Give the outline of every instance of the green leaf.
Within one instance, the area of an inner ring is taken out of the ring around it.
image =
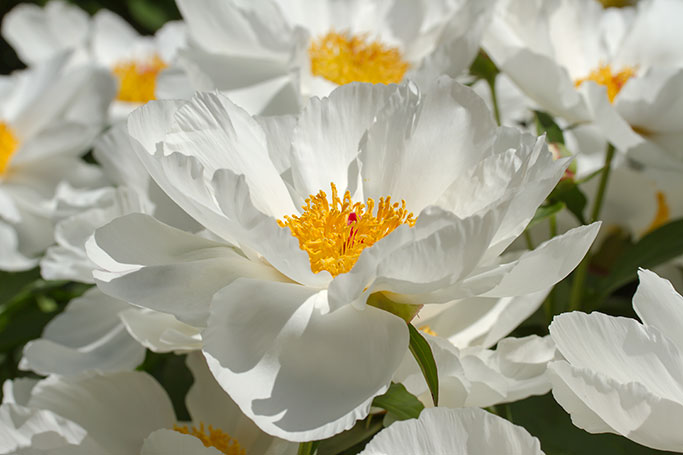
[[[376,416],[371,414],[366,420],[359,421],[352,428],[325,440],[320,441],[316,455],[339,455],[356,454],[362,451],[367,443],[376,434],[384,428],[381,416]]]
[[[16,298],[22,291],[26,291],[33,282],[40,279],[40,272],[38,268],[23,272],[16,272],[12,273],[8,272],[0,272],[0,306]]]
[[[487,81],[492,86],[499,72],[498,68],[496,66],[486,53],[480,50],[480,51],[470,67],[470,74],[471,74]]]
[[[639,445],[619,435],[606,433],[600,434],[591,434],[573,425],[570,417],[553,398],[551,393],[541,396],[536,396],[512,403],[510,405],[515,424],[521,426],[534,436],[538,437],[541,443],[542,449],[546,455],[584,455],[589,454],[612,455],[650,455],[667,454],[671,452],[662,452]]]
[[[423,404],[401,384],[392,383],[386,393],[375,398],[373,402],[373,406],[384,409],[393,415],[396,420],[405,420],[414,418],[418,418],[421,412],[424,408]]]
[[[553,117],[546,113],[541,111],[534,111],[535,115],[535,121],[538,135],[546,134],[547,141],[551,143],[559,143],[564,145],[565,142],[562,130],[554,121]]]
[[[127,4],[132,17],[136,21],[147,29],[152,32],[158,29],[173,17],[170,13],[171,6],[165,5],[169,2],[156,0],[128,0]]]
[[[549,196],[551,203],[559,202],[563,202],[571,213],[574,215],[581,224],[588,224],[583,213],[587,204],[587,199],[573,180],[567,179],[559,182],[558,184]]]
[[[636,279],[638,267],[651,268],[675,258],[683,254],[683,219],[678,219],[664,225],[642,237],[638,242],[627,248],[615,263],[608,276],[598,282],[597,288],[599,297],[605,298],[612,292],[622,286]]]
[[[551,204],[542,206],[537,209],[535,215],[529,223],[527,229],[540,222],[554,215],[560,211],[565,207],[564,203],[560,201]]]
[[[412,324],[407,323],[409,329],[410,337],[409,347],[411,352],[418,364],[422,372],[428,386],[435,406],[438,406],[439,390],[439,381],[438,377],[437,366],[430,346],[426,340]]]
[[[304,442],[300,443],[298,448],[297,455],[313,455],[315,452],[318,445],[318,441],[307,441],[309,442]]]

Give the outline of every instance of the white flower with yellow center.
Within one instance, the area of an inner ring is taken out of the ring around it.
[[[177,321],[173,316],[135,307],[125,302],[105,295],[95,288],[69,303],[65,310],[50,321],[40,338],[30,341],[24,348],[20,368],[46,374],[76,375],[86,371],[110,372],[135,369],[144,359],[144,346],[156,352],[185,351],[201,348],[201,340],[197,329]],[[109,197],[96,206],[59,221],[55,227],[55,245],[49,248],[40,263],[43,278],[51,280],[69,280],[93,284],[92,272],[95,266],[86,256],[85,243],[95,230],[120,216],[132,213],[147,213],[178,228],[196,231],[197,225],[158,188],[131,149],[126,124],[120,124],[113,127],[96,141],[93,153],[108,180],[119,187],[109,189]]]
[[[184,69],[191,82],[183,87],[171,81],[166,96],[170,98],[176,88],[175,97],[191,97],[193,90],[220,90],[249,112],[271,114],[296,113],[302,100],[310,96],[327,96],[335,87],[352,82],[398,83],[408,78],[415,81],[430,82],[442,74],[457,76],[466,69],[475,57],[482,32],[490,17],[493,2],[488,0],[443,0],[420,2],[365,0],[340,1],[270,0],[247,1],[239,0],[179,0],[177,4],[188,26],[190,46],[179,53],[179,67]]]
[[[683,37],[683,3],[676,0],[640,0],[636,7],[606,8],[597,0],[506,0],[500,3],[489,31],[483,42],[484,47],[495,62],[519,87],[543,109],[571,124],[589,123],[597,126],[603,136],[623,151],[631,150],[639,159],[659,166],[674,165],[683,170],[680,138],[683,130],[675,120],[683,113],[680,91],[683,80],[683,49],[678,45]]]
[[[100,172],[93,166],[87,165],[78,157],[87,150],[104,125],[107,107],[114,94],[114,85],[105,73],[85,67],[71,70],[64,70],[64,56],[59,56],[31,69],[0,77],[0,270],[23,270],[33,268],[37,263],[38,257],[53,241],[54,224],[57,219],[68,214],[68,205],[86,203],[74,190],[98,187],[104,183]]]
[[[571,416],[574,424],[592,433],[617,433],[647,447],[677,452],[682,452],[683,440],[679,423],[683,415],[683,298],[669,283],[652,272],[640,269],[640,283],[633,299],[633,306],[642,323],[630,318],[614,317],[595,312],[590,314],[574,312],[556,316],[550,327],[550,333],[559,350],[566,359],[550,364],[554,397]]]
[[[477,455],[490,454],[523,455],[543,455],[539,440],[531,435],[523,428],[481,409],[474,408],[462,409],[435,408],[423,410],[418,419],[412,419],[395,423],[375,436],[359,455]]]
[[[162,387],[149,375],[137,371],[104,375],[83,375],[72,378],[53,376],[41,381],[22,379],[6,382],[3,387],[3,403],[0,407],[0,453],[4,454],[123,455],[137,454],[146,455],[294,455],[297,448],[295,444],[276,439],[260,431],[239,409],[222,390],[212,377],[200,353],[187,357],[187,364],[194,377],[194,382],[186,397],[186,403],[192,422],[177,422],[170,399]]]
[[[422,94],[413,85],[349,84],[335,89],[329,98],[312,98],[298,117],[253,118],[221,94],[200,93],[190,101],[156,101],[145,106],[130,116],[128,128],[139,156],[160,187],[212,234],[200,237],[169,227],[146,215],[127,215],[99,229],[87,246],[89,256],[101,270],[93,272],[100,289],[115,297],[176,316],[179,320],[204,329],[202,336],[210,367],[225,390],[264,431],[291,440],[322,439],[346,429],[367,415],[373,397],[384,392],[408,349],[407,323],[425,303],[442,303],[477,294],[493,297],[529,294],[548,287],[568,274],[583,256],[597,232],[598,224],[575,229],[533,250],[510,256],[500,254],[522,231],[561,176],[568,161],[554,161],[541,139],[510,129],[497,129],[485,104],[472,90],[444,77]]]
[[[43,61],[65,50],[73,51],[70,65],[88,64],[100,66],[108,70],[117,83],[118,91],[111,109],[112,120],[121,119],[138,106],[156,98],[157,79],[162,70],[168,67],[175,56],[177,49],[185,44],[185,28],[181,22],[170,22],[162,27],[154,37],[141,36],[123,19],[107,10],[101,10],[92,18],[81,9],[57,0],[52,0],[43,8],[30,4],[21,4],[8,13],[3,21],[2,30],[3,36],[13,47],[24,62],[31,64]]]

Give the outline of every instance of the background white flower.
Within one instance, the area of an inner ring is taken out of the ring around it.
[[[683,440],[678,425],[679,417],[683,415],[683,331],[683,299],[668,282],[652,272],[640,269],[640,284],[633,299],[633,306],[643,324],[629,318],[613,317],[598,313],[587,314],[576,312],[558,315],[550,326],[551,335],[565,359],[550,364],[554,398],[571,414],[573,423],[591,433],[609,432],[619,434],[647,447],[678,452],[683,451]]]
[[[539,441],[524,429],[488,412],[477,408],[459,409],[433,408],[423,410],[418,419],[396,422],[373,438],[360,454],[365,455],[469,455],[492,454],[521,455],[542,455]]]
[[[9,76],[0,76],[0,270],[25,270],[36,266],[39,255],[53,242],[54,223],[60,218],[67,216],[79,207],[92,203],[91,196],[77,190],[96,188],[103,185],[102,173],[94,166],[85,164],[79,156],[86,151],[103,127],[106,117],[106,109],[114,94],[114,84],[107,75],[98,70],[86,67],[69,70],[64,68],[66,55],[61,55],[34,68],[16,72]]]

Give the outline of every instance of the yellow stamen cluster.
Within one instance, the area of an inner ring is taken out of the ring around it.
[[[645,235],[646,234],[653,231],[667,223],[670,219],[670,209],[665,195],[660,191],[656,192],[657,205],[657,209],[654,217],[651,223],[645,231]]]
[[[0,175],[4,174],[15,151],[16,151],[18,144],[18,140],[9,126],[5,123],[0,121]]]
[[[298,239],[300,248],[308,253],[312,270],[315,274],[326,269],[333,277],[350,271],[363,250],[386,236],[403,223],[412,227],[416,221],[412,213],[407,212],[405,201],[392,204],[390,197],[380,198],[374,216],[375,201],[369,198],[366,204],[359,202],[353,203],[348,190],[340,200],[335,184],[331,184],[332,196],[329,202],[325,192],[321,190],[317,195],[308,197],[301,216],[285,216],[285,221],[277,221],[281,227],[290,227],[293,236]]]
[[[178,432],[196,437],[202,442],[205,447],[213,447],[226,455],[246,455],[246,451],[241,447],[237,441],[219,429],[215,429],[209,424],[207,433],[202,422],[198,428],[194,426],[191,427],[174,425],[174,430]]]
[[[400,51],[396,48],[386,46],[379,42],[375,41],[368,42],[365,36],[351,36],[332,31],[311,43],[309,50],[309,54],[311,61],[311,70],[314,75],[322,77],[340,85],[355,82],[382,83],[387,84],[400,82],[409,66],[407,62],[403,61]]]
[[[112,71],[119,81],[119,91],[117,97],[120,101],[144,103],[155,99],[156,80],[159,73],[168,66],[160,57],[156,55],[144,62],[136,61],[127,61],[121,62],[115,65]]]
[[[607,65],[602,65],[597,69],[592,71],[587,77],[576,80],[574,85],[577,87],[587,81],[593,81],[606,87],[609,100],[612,103],[619,92],[629,79],[635,75],[635,68],[627,67],[617,73],[613,73],[611,67],[608,63]]]

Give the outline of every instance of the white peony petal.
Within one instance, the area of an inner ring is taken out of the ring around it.
[[[42,375],[57,374],[72,376],[87,371],[110,372],[132,370],[144,361],[145,349],[127,333],[119,318],[119,313],[128,308],[129,304],[110,298],[96,289],[92,289],[83,296],[71,301],[65,311],[50,321],[39,339],[31,341],[25,346],[20,364],[21,369],[34,371]]]
[[[131,50],[141,38],[132,26],[121,17],[106,9],[102,9],[97,12],[93,18],[92,35],[92,48],[95,56],[99,63],[105,66],[111,67],[129,58]]]
[[[222,452],[213,447],[205,447],[199,438],[172,430],[161,429],[151,433],[145,440],[140,451],[140,455],[220,455],[224,452]]]
[[[434,408],[423,410],[418,419],[396,422],[373,438],[360,455],[476,455],[481,454],[542,455],[539,441],[523,428],[481,409],[473,408],[459,409]]]
[[[137,372],[114,373],[106,376],[83,376],[75,378],[68,378],[53,376],[41,382],[34,388],[29,407],[51,411],[60,416],[76,423],[84,428],[90,437],[103,447],[107,448],[109,454],[128,455],[139,451],[143,441],[152,431],[161,428],[170,428],[175,420],[172,405],[166,393],[152,377],[144,373]]]
[[[348,188],[347,175],[349,164],[357,157],[361,138],[374,121],[376,116],[392,93],[398,91],[395,86],[379,84],[375,85],[354,83],[341,86],[332,92],[328,98],[311,98],[303,109],[293,133],[292,142],[292,169],[294,184],[300,195],[304,198],[322,191],[329,193],[330,183],[334,183],[342,194]]]
[[[645,325],[657,328],[671,341],[675,344],[679,352],[683,353],[683,333],[681,329],[683,325],[683,297],[677,293],[669,281],[648,270],[642,269],[638,272],[640,283],[633,298],[633,307],[639,317]]]
[[[368,131],[360,156],[363,190],[364,196],[377,200],[381,197],[391,196],[395,200],[405,200],[410,211],[417,214],[427,206],[433,205],[453,182],[489,153],[495,137],[495,125],[490,112],[483,101],[470,89],[446,77],[442,77],[432,90],[419,96],[411,92],[409,86],[404,86],[393,94],[375,123]],[[422,175],[430,175],[429,179],[417,179]],[[443,118],[451,119],[444,126]]]
[[[94,271],[94,276],[100,289],[109,295],[137,305],[172,314],[182,321],[195,326],[204,326],[209,312],[208,304],[214,293],[240,276],[274,279],[280,277],[273,268],[265,264],[249,260],[226,245],[184,232],[163,224],[149,216],[141,214],[131,214],[120,218],[97,230],[88,250],[91,261],[113,272]]]
[[[65,50],[72,49],[85,45],[89,29],[89,15],[81,9],[62,1],[54,1],[46,4],[44,8],[31,4],[20,4],[4,16],[2,27],[2,35],[17,53],[21,60],[29,64],[35,64],[48,59]]]
[[[484,295],[490,297],[503,297],[513,295],[524,295],[540,291],[560,281],[572,271],[584,257],[600,229],[600,221],[586,226],[575,228],[540,245],[536,249],[524,253],[520,258],[513,262],[514,266],[503,277],[502,281],[493,289]]]
[[[120,318],[131,336],[144,347],[158,353],[191,351],[201,349],[202,343],[200,334],[201,330],[190,325],[178,321],[173,315],[145,309],[131,308],[120,313]]]
[[[664,399],[683,402],[683,384],[680,380],[683,375],[683,358],[674,344],[659,333],[655,328],[643,326],[633,319],[612,317],[596,312],[589,315],[577,311],[556,316],[550,326],[550,333],[562,355],[576,368],[592,370],[596,374],[603,375],[619,384],[639,383],[650,393]]]
[[[285,439],[299,441],[325,438],[349,428],[359,419],[367,415],[373,397],[384,392],[407,349],[408,335],[404,321],[382,310],[370,307],[360,311],[348,305],[330,313],[325,291],[316,291],[293,284],[238,280],[215,296],[208,328],[203,334],[205,345],[204,351],[210,368],[217,380],[249,417],[266,432]],[[249,306],[238,305],[245,299],[249,299]],[[318,403],[315,407],[308,406],[312,402]]]
[[[642,445],[661,450],[679,451],[683,444],[683,437],[677,424],[683,416],[683,406],[680,402],[661,397],[638,382],[619,382],[599,373],[584,368],[574,367],[561,360],[551,364],[554,397],[571,415],[574,424],[592,433],[613,432],[626,437]],[[648,368],[643,363],[642,368]]]

